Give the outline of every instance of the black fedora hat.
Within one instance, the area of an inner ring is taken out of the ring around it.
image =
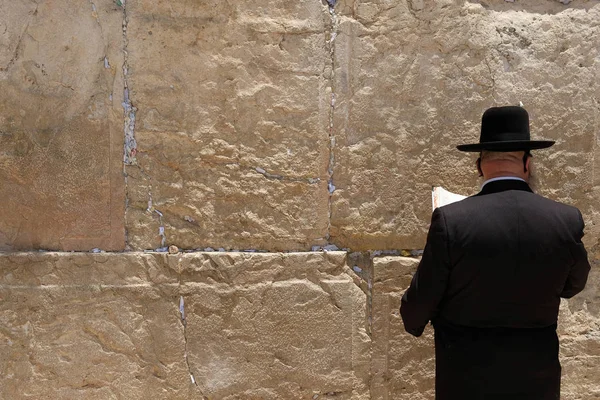
[[[529,150],[546,148],[551,146],[556,142],[545,140],[530,140],[529,120],[529,116],[527,112],[524,108],[517,106],[506,106],[504,107],[495,107],[487,109],[482,116],[481,131],[479,143],[471,144],[458,145],[457,149],[461,151],[470,152],[478,152],[484,150],[503,152]]]

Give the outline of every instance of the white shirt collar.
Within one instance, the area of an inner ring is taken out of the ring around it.
[[[483,182],[482,186],[481,184],[481,188],[482,188],[487,184],[491,182],[502,180],[517,180],[525,182],[527,182],[523,179],[518,177],[508,176],[504,176],[502,177],[498,177],[489,179]]]

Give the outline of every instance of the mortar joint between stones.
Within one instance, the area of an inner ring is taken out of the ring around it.
[[[335,87],[335,41],[337,34],[339,23],[335,8],[336,0],[327,0],[328,10],[330,17],[329,39],[328,43],[329,49],[329,56],[330,74],[329,78],[331,90],[329,113],[328,140],[329,157],[327,173],[328,179],[328,217],[327,232],[325,238],[328,244],[330,241],[333,193],[337,190],[334,184],[335,148],[335,140],[334,123],[336,98]]]

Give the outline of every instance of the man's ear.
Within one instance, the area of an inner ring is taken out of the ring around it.
[[[530,161],[533,156],[532,156],[530,152],[525,152],[525,154],[523,158],[524,172],[526,173],[529,171],[530,167]]]
[[[479,175],[481,178],[483,175],[483,173],[481,167],[481,157],[480,157],[476,160],[476,164]]]

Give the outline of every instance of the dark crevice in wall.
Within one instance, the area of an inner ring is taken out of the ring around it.
[[[318,248],[313,250],[298,250],[276,251],[261,249],[234,249],[216,248],[208,247],[204,248],[186,249],[171,245],[171,249],[178,249],[174,252],[170,252],[168,247],[157,250],[139,250],[133,251],[129,250],[121,251],[107,251],[97,248],[87,251],[58,251],[50,249],[20,250],[12,250],[0,251],[0,254],[40,253],[74,254],[83,253],[127,254],[144,253],[168,253],[172,254],[181,253],[246,253],[269,254],[318,253],[325,252],[338,251],[347,253],[348,255],[363,254],[369,255],[371,258],[383,256],[393,256],[414,258],[422,255],[423,249],[382,250],[368,250],[360,252],[345,248],[340,249],[333,245]]]
[[[334,179],[335,153],[335,139],[334,124],[336,95],[335,86],[335,41],[339,25],[338,17],[335,10],[335,6],[336,0],[327,0],[328,10],[330,19],[328,43],[329,55],[329,64],[330,72],[328,77],[331,90],[330,101],[328,135],[329,159],[327,174],[328,178],[328,220],[327,231],[325,239],[329,244],[331,228],[332,206],[332,197],[335,190]]]
[[[128,34],[128,22],[127,1],[120,0],[115,3],[122,7],[123,13],[122,31],[123,35],[123,63],[122,70],[124,86],[122,106],[124,110],[124,138],[123,161],[123,172],[125,184],[125,213],[126,214],[129,207],[129,202],[128,167],[138,167],[136,155],[138,150],[135,135],[136,116],[137,110],[133,103],[131,96],[132,95],[129,77],[129,54],[128,47],[129,43]],[[129,250],[129,235],[126,222],[125,225],[125,248]],[[149,209],[151,206],[152,198],[152,194],[149,192]],[[163,243],[167,238],[163,236]],[[127,216],[125,215],[125,219],[127,222]]]
[[[124,95],[122,104],[124,109],[124,133],[125,137],[124,150],[124,165],[136,165],[137,163],[136,157],[137,149],[137,144],[135,138],[135,125],[137,108],[132,104],[129,81],[129,74],[128,33],[128,23],[127,6],[125,2],[122,3],[123,15],[123,23],[122,27],[123,33],[123,44],[124,60],[122,69],[124,81]]]

